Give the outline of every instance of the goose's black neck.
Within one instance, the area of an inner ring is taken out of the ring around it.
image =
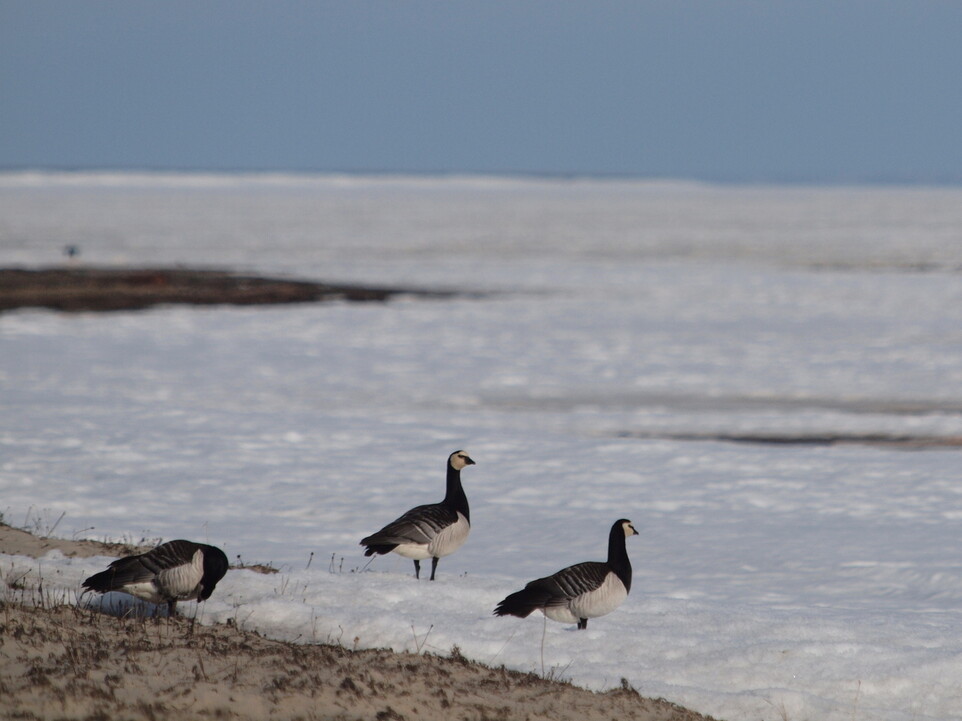
[[[226,573],[229,567],[229,560],[222,550],[216,547],[207,545],[201,545],[203,552],[203,565],[204,571],[201,582],[203,587],[201,596],[201,600],[205,600],[210,597],[218,581],[222,579]]]
[[[609,565],[625,586],[626,591],[630,591],[632,572],[630,561],[627,554],[625,529],[619,521],[612,528],[609,536],[608,555],[607,564]]]
[[[467,499],[462,486],[460,478],[460,471],[452,467],[448,462],[447,470],[446,493],[443,504],[460,513],[470,522],[469,508]]]

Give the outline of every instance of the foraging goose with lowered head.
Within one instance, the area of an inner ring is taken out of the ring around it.
[[[532,581],[522,590],[511,594],[499,603],[494,611],[497,616],[512,615],[524,618],[536,610],[541,610],[547,618],[564,623],[578,623],[578,629],[586,629],[588,620],[611,612],[625,600],[630,590],[632,571],[626,548],[626,538],[638,533],[628,519],[620,519],[613,524],[609,534],[608,557],[607,562],[584,562],[565,568],[550,576]]]
[[[439,558],[453,553],[465,542],[470,530],[470,518],[468,502],[461,483],[460,471],[467,466],[476,464],[464,450],[457,450],[449,456],[447,466],[446,495],[440,503],[415,507],[377,532],[363,539],[360,544],[366,547],[365,556],[393,552],[413,560],[417,579],[420,573],[420,561],[431,557],[432,563],[430,580],[434,580]]]
[[[173,615],[178,600],[205,600],[210,597],[217,584],[225,575],[229,566],[228,558],[222,550],[214,546],[183,540],[172,540],[142,554],[125,557],[112,562],[107,569],[88,578],[83,582],[83,588],[103,593],[114,591],[123,592],[156,604],[167,603],[168,615]]]

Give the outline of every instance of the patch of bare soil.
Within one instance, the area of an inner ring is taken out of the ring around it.
[[[145,552],[157,544],[135,543],[115,543],[86,540],[70,540],[40,537],[29,532],[0,523],[0,553],[12,555],[21,555],[38,558],[55,549],[60,550],[65,556],[72,557],[111,556],[124,556]]]
[[[456,294],[447,291],[395,288],[382,288],[247,276],[219,270],[170,268],[114,269],[83,266],[46,269],[0,269],[0,311],[26,307],[41,307],[65,311],[107,311],[144,309],[157,304],[192,304],[197,305],[230,304],[244,305],[318,302],[327,300],[384,301],[398,295],[411,295],[425,297],[449,297]]]
[[[59,606],[47,608],[0,601],[0,719],[123,719],[155,721],[193,719],[321,719],[386,721],[443,719],[589,721],[636,719],[643,721],[711,721],[707,718],[665,701],[643,698],[625,682],[614,690],[599,694],[535,675],[484,666],[466,660],[455,647],[449,657],[375,650],[353,651],[339,646],[295,644],[271,640],[229,625],[202,626],[186,618],[117,618],[91,607]],[[23,547],[6,541],[23,533],[0,525],[0,551],[24,554]],[[77,547],[51,539],[37,549],[38,554],[61,545],[66,554]],[[101,545],[95,553],[107,555],[118,551]],[[79,552],[100,545],[87,540]]]
[[[809,446],[864,445],[905,450],[956,449],[962,448],[962,436],[916,436],[881,433],[864,433],[786,434],[758,433],[735,434],[717,433],[636,433],[627,431],[617,434],[623,438],[662,439],[684,441],[714,441],[768,445]]]

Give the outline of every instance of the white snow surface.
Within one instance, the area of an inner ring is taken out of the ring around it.
[[[67,538],[196,540],[220,545],[232,560],[275,564],[278,575],[232,569],[198,613],[206,623],[228,620],[282,639],[448,654],[452,648],[485,663],[560,676],[597,690],[618,686],[622,677],[640,691],[731,721],[948,721],[962,716],[962,448],[727,442],[713,436],[960,438],[962,428],[962,189],[735,187],[607,180],[89,173],[0,174],[0,267],[64,264],[63,246],[80,246],[79,264],[207,266],[320,280],[481,291],[484,295],[450,299],[257,307],[173,307],[105,314],[21,310],[0,314],[0,509],[6,522]],[[627,602],[581,631],[541,619],[493,618],[495,603],[530,580],[579,561],[604,559],[609,525],[625,516],[642,534],[627,541],[635,577]],[[465,546],[439,563],[437,582],[414,581],[412,562],[392,554],[369,563],[357,542],[414,505],[441,500],[447,454],[462,447],[478,462],[462,472],[473,528]],[[68,559],[55,552],[40,560],[0,554],[4,593],[15,596],[23,573],[75,603],[82,578],[107,566],[108,558]]]

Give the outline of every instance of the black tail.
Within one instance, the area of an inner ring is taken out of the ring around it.
[[[83,581],[82,588],[101,593],[107,593],[115,588],[114,583],[115,573],[113,569],[108,569],[92,576]]]
[[[121,589],[125,584],[149,581],[154,577],[156,569],[146,566],[144,562],[146,554],[117,559],[107,569],[88,578],[83,583],[83,587],[103,593]]]
[[[499,616],[511,615],[524,618],[536,610],[542,609],[546,606],[550,596],[546,590],[529,585],[522,590],[509,595],[498,604],[494,611],[494,615]]]
[[[394,550],[397,546],[397,544],[372,544],[367,546],[364,555],[367,556],[371,556],[375,554],[387,554]],[[361,544],[365,544],[363,540]]]

